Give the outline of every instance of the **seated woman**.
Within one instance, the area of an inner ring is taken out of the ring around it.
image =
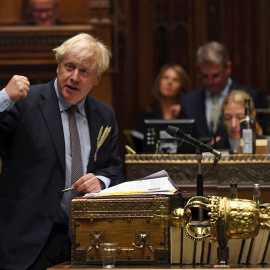
[[[159,73],[156,77],[153,89],[151,102],[145,107],[140,109],[136,115],[131,131],[131,135],[134,137],[137,152],[142,152],[144,133],[145,129],[144,120],[147,119],[176,119],[180,111],[180,106],[181,96],[189,91],[191,87],[189,78],[186,72],[180,65],[176,64],[165,64],[161,69]]]
[[[256,116],[256,112],[254,109],[254,103],[250,95],[243,91],[238,90],[234,90],[229,93],[225,98],[222,105],[222,114],[223,124],[226,126],[227,136],[220,139],[216,144],[216,148],[221,149],[230,149],[230,153],[237,153],[237,148],[240,143],[240,120],[244,118],[245,112],[245,99],[250,99],[250,111],[254,120]],[[262,129],[256,121],[256,130],[257,136],[262,136]]]

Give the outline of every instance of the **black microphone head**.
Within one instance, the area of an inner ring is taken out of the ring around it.
[[[169,125],[166,130],[167,133],[173,137],[180,138],[182,138],[186,136],[186,135],[183,131],[176,127],[172,126]]]
[[[173,126],[171,126],[169,125],[166,130],[167,133],[173,137],[175,136],[178,129],[179,128],[177,128]]]

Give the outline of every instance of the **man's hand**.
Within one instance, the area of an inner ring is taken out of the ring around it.
[[[81,192],[84,193],[96,193],[102,190],[102,186],[101,182],[94,174],[90,173],[88,173],[75,182],[72,186],[75,187],[77,193]]]
[[[12,101],[17,102],[19,99],[24,98],[26,97],[29,90],[30,83],[27,77],[16,75],[14,75],[9,82],[5,88],[5,90],[9,97]]]

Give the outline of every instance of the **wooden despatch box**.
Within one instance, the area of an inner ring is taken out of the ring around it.
[[[162,263],[166,264],[170,264],[170,258],[169,227],[162,227],[164,220],[160,216],[165,214],[169,215],[174,208],[182,207],[182,194],[170,196],[160,196],[152,197],[148,196],[134,197],[109,198],[105,197],[90,199],[74,199],[71,204],[72,240],[71,265],[102,264],[101,253],[100,254],[99,244],[105,242],[118,243],[116,258],[116,264],[158,264]]]

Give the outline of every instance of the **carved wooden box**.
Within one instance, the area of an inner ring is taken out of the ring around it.
[[[101,253],[100,254],[99,244],[105,242],[117,243],[116,264],[170,264],[170,257],[169,228],[165,226],[162,216],[170,214],[174,208],[182,207],[182,196],[179,194],[167,197],[163,196],[152,197],[148,196],[135,197],[107,198],[106,197],[91,199],[79,199],[72,200],[71,210],[72,232],[72,241],[71,264],[74,265],[97,264],[102,264]]]

